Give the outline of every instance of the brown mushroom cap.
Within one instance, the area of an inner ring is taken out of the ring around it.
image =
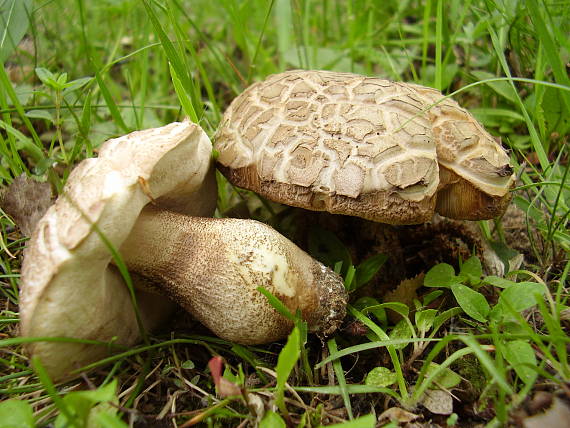
[[[216,187],[211,158],[211,144],[205,133],[196,125],[185,122],[133,133],[107,142],[101,148],[98,158],[84,160],[71,173],[62,194],[39,222],[26,248],[22,270],[20,306],[22,336],[32,337],[60,337],[86,339],[130,345],[141,338],[127,287],[118,271],[111,264],[111,253],[92,225],[118,249],[127,238],[144,206],[150,202],[149,194],[155,198],[157,203],[170,209],[193,215],[212,215],[216,202]],[[108,353],[108,346],[40,341],[28,344],[27,351],[39,357],[50,375],[57,379],[69,376],[71,371],[99,358]],[[168,299],[140,291],[137,297],[145,327],[152,328],[169,314],[172,305]]]
[[[415,85],[346,73],[296,70],[271,76],[249,87],[233,101],[225,113],[214,140],[220,169],[233,184],[255,191],[274,201],[309,209],[357,216],[390,224],[413,224],[429,220],[435,211],[456,218],[489,218],[496,215],[506,207],[513,178],[508,156],[496,141],[464,110],[449,98],[433,107],[443,96],[435,90]]]

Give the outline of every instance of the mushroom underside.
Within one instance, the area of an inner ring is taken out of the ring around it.
[[[401,225],[420,224],[430,220],[436,212],[446,217],[458,220],[478,220],[489,219],[502,215],[511,199],[510,191],[501,196],[491,195],[477,188],[473,184],[444,167],[440,166],[440,184],[438,190],[433,196],[417,201],[403,199],[397,192],[381,191],[363,193],[355,197],[314,191],[309,187],[263,180],[258,173],[255,165],[237,169],[232,169],[218,164],[218,168],[230,182],[239,187],[252,190],[270,200],[288,205],[313,211],[326,211],[332,214],[340,214],[354,216],[386,224]]]
[[[432,217],[435,207],[436,199],[435,195],[426,197],[418,201],[404,199],[395,191],[378,191],[362,193],[356,197],[321,192],[317,192],[310,188],[294,184],[263,180],[258,173],[255,165],[237,169],[232,169],[218,164],[218,168],[231,183],[239,187],[251,190],[270,200],[292,206],[315,211],[326,211],[333,214],[340,214],[360,217],[365,219],[388,224],[418,224],[427,221]]]
[[[446,217],[459,220],[478,220],[491,219],[504,213],[512,197],[511,193],[507,191],[504,195],[491,195],[479,189],[471,183],[445,167],[440,166],[440,187],[437,193],[436,212]]]

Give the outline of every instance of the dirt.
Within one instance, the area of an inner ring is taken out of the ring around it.
[[[311,235],[310,229],[316,226],[326,232],[334,234],[346,247],[352,259],[352,263],[356,266],[368,258],[380,253],[389,256],[387,261],[369,285],[362,292],[378,297],[397,286],[400,282],[426,272],[435,264],[447,263],[458,269],[460,260],[465,260],[474,254],[482,259],[485,249],[482,237],[476,224],[437,217],[431,222],[413,226],[396,226],[373,222],[356,217],[342,216],[296,209],[293,214],[295,220],[290,223],[295,225],[294,230],[285,231],[300,247],[310,252],[311,246],[308,240]]]

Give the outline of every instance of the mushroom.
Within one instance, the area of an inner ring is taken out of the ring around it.
[[[268,226],[251,220],[200,218],[213,215],[217,197],[215,177],[211,157],[211,142],[199,126],[185,122],[133,133],[104,143],[97,158],[84,160],[71,173],[62,193],[38,223],[26,248],[22,270],[20,306],[22,336],[39,338],[27,345],[28,353],[40,358],[48,373],[57,380],[72,376],[74,370],[107,354],[111,343],[129,346],[140,340],[140,330],[128,289],[113,262],[110,246],[118,249],[130,270],[135,272],[136,297],[142,323],[146,329],[154,329],[171,314],[174,300],[188,310],[220,337],[240,343],[263,343],[284,337],[293,326],[271,306],[256,287],[263,286],[283,301],[291,311],[300,310],[313,331],[331,333],[341,321],[345,311],[346,296],[341,278],[312,258]],[[83,343],[45,339],[55,337],[84,339]],[[85,341],[100,341],[102,345]]]
[[[452,218],[474,220],[491,218],[502,213],[507,207],[514,178],[508,155],[500,145],[466,110],[434,89],[348,73],[295,70],[269,76],[265,81],[253,84],[233,100],[224,115],[214,139],[215,149],[219,152],[218,167],[233,184],[254,191],[271,200],[311,210],[350,215],[389,224],[416,224],[430,220],[435,212]]]

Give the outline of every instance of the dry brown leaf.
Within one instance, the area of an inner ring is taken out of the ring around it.
[[[378,422],[387,421],[391,421],[401,423],[408,423],[414,421],[420,417],[420,415],[417,415],[397,407],[392,407],[383,412],[378,418]]]
[[[423,396],[421,400],[421,404],[429,411],[434,414],[445,415],[450,415],[453,411],[453,399],[451,395],[447,392],[442,390],[427,390]]]
[[[0,204],[5,213],[11,217],[19,228],[23,235],[27,236],[31,235],[37,223],[52,204],[52,193],[50,184],[39,182],[23,174],[15,178],[4,194]]]
[[[386,293],[383,299],[386,302],[398,302],[406,304],[408,307],[413,308],[413,301],[418,298],[416,291],[423,285],[424,274],[421,273],[413,278],[401,281],[395,289]],[[402,318],[395,311],[388,311],[388,317],[391,322],[396,322]]]

